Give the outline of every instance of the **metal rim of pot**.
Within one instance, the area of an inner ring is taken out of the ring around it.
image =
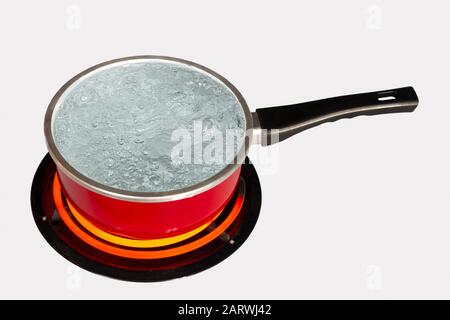
[[[81,72],[72,78],[61,87],[52,99],[47,109],[44,120],[44,133],[49,153],[56,164],[66,175],[84,187],[96,193],[109,197],[121,200],[128,201],[150,203],[172,201],[186,198],[197,195],[214,187],[224,181],[234,172],[238,169],[245,159],[248,147],[251,145],[253,136],[253,122],[252,115],[246,102],[241,93],[225,78],[211,69],[196,63],[186,60],[167,56],[151,55],[139,55],[110,60],[93,66]],[[55,143],[53,136],[53,127],[54,115],[65,95],[75,85],[87,76],[109,67],[132,62],[137,62],[140,60],[144,61],[153,60],[160,60],[167,62],[180,63],[194,68],[215,78],[227,87],[236,97],[243,111],[246,123],[245,128],[246,135],[244,140],[232,163],[227,164],[227,166],[213,176],[207,179],[193,185],[179,189],[162,192],[134,192],[111,187],[100,183],[82,174],[67,162],[59,151]]]

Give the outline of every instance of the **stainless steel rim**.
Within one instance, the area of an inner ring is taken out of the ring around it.
[[[108,61],[98,64],[83,71],[71,79],[60,88],[51,101],[46,112],[44,122],[44,132],[49,153],[59,169],[73,180],[91,191],[116,199],[137,202],[145,202],[150,203],[172,201],[191,197],[211,189],[225,180],[234,172],[238,169],[245,159],[248,149],[252,142],[252,117],[247,104],[240,92],[226,79],[222,76],[206,67],[190,61],[166,56],[144,55],[121,58]],[[97,70],[111,65],[124,63],[136,60],[159,60],[170,61],[185,64],[198,69],[203,72],[207,73],[217,79],[229,88],[238,100],[244,113],[246,121],[246,135],[244,142],[232,163],[228,164],[225,168],[212,177],[197,184],[184,188],[176,190],[164,192],[137,192],[127,191],[110,187],[97,182],[80,173],[67,162],[60,153],[55,144],[52,131],[53,115],[60,99],[70,86],[85,76]]]

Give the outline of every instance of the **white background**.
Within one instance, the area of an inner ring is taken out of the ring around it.
[[[0,63],[1,106],[0,223],[0,298],[144,298],[148,299],[199,298],[450,298],[450,208],[449,199],[450,163],[449,48],[450,6],[449,1],[386,1],[376,0],[318,1],[167,1],[15,1],[0,3],[1,58]],[[263,203],[259,222],[247,242],[232,256],[212,269],[190,277],[161,283],[129,283],[98,276],[75,267],[52,249],[39,233],[32,218],[29,201],[31,181],[38,165],[46,152],[43,131],[43,117],[50,99],[64,82],[87,67],[109,59],[140,54],[169,55],[195,61],[211,68],[229,79],[243,94],[251,109],[347,94],[414,85],[421,103],[415,113],[356,118],[322,125],[283,142],[262,157],[270,157],[278,153],[278,169],[271,175],[258,164],[263,192]]]

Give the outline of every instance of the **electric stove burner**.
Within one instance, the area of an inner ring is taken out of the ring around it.
[[[55,165],[48,153],[39,166],[33,181],[31,193],[31,203],[34,219],[42,235],[55,250],[71,262],[91,272],[123,280],[148,282],[172,279],[194,274],[212,267],[228,257],[242,245],[253,229],[257,221],[261,205],[261,192],[259,180],[255,169],[248,159],[242,167],[240,183],[230,201],[216,217],[214,221],[195,230],[185,236],[151,240],[138,240],[125,238],[107,233],[97,229],[82,217],[61,191]]]

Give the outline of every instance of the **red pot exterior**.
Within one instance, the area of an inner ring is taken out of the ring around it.
[[[120,200],[99,194],[84,187],[67,176],[63,171],[58,168],[58,175],[65,195],[84,217],[99,228],[107,232],[131,238],[144,239],[151,239],[169,237],[189,232],[209,221],[221,210],[231,197],[238,183],[241,167],[240,167],[228,177],[217,185],[201,193],[184,199],[162,202],[136,202]]]

